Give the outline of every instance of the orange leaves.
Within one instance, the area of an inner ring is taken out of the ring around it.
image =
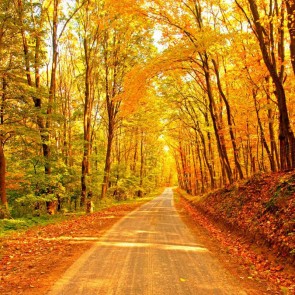
[[[137,206],[138,205],[122,205],[107,209],[103,211],[73,219],[57,224],[49,225],[45,227],[32,229],[23,234],[12,236],[0,240],[0,294],[46,294],[46,292],[51,285],[84,251],[92,245],[93,239],[86,239],[89,237],[97,238],[108,228],[112,225],[121,217],[126,214]],[[34,288],[34,293],[31,289]]]
[[[21,185],[27,183],[28,181],[24,179],[24,173],[22,172],[13,173],[11,172],[7,172],[6,175],[6,182],[7,180],[6,187],[7,189],[16,190],[21,189]]]
[[[225,222],[230,220],[225,217],[221,218],[216,209],[221,201],[222,195],[218,195],[213,204],[207,204],[201,201],[195,205],[185,197],[186,198],[181,198],[181,205],[188,213],[193,220],[208,231],[210,235],[214,237],[230,255],[239,260],[239,264],[243,266],[248,271],[248,279],[259,279],[265,281],[265,288],[268,288],[274,292],[283,288],[290,292],[290,295],[295,288],[294,281],[294,272],[290,271],[283,266],[282,261],[279,263],[271,258],[272,256],[268,256],[265,248],[258,248],[256,243],[249,243],[249,239],[244,238],[241,236],[246,234],[246,229],[235,219],[233,227],[239,225],[238,236],[236,231],[232,231],[230,227],[226,227]],[[212,221],[212,217],[218,221],[219,225]],[[248,213],[252,210],[250,205]],[[261,239],[260,243],[264,243],[265,241]],[[226,211],[224,207],[222,211]],[[277,236],[277,240],[281,239]]]
[[[294,181],[294,172],[288,173],[280,173],[257,176],[242,184],[229,187],[210,193],[205,197],[203,201],[196,201],[192,203],[197,209],[195,211],[191,204],[185,202],[185,206],[192,216],[195,219],[208,229],[232,253],[242,257],[246,264],[252,268],[252,276],[265,278],[275,283],[279,281],[287,286],[295,286],[291,284],[288,276],[282,272],[285,270],[281,263],[284,262],[287,264],[289,258],[292,262],[292,255],[295,244],[295,239],[292,233],[292,227],[291,223],[295,216],[294,207],[294,194],[292,190]],[[248,237],[255,242],[255,245],[261,245],[264,252],[270,252],[275,255],[280,263],[276,263],[272,261],[264,254],[259,255],[249,249],[251,245],[244,241],[244,236]],[[198,208],[207,216],[214,216],[214,220],[218,220],[227,228],[231,228],[238,229],[240,235],[238,236],[231,232],[226,236],[207,218],[203,215],[199,213]],[[262,247],[268,245],[268,249]]]
[[[152,78],[165,72],[172,70],[176,70],[181,68],[181,63],[185,61],[189,61],[194,55],[195,49],[191,46],[178,45],[163,52],[163,54],[153,59],[149,62],[147,64],[134,66],[130,72],[125,75],[123,86],[123,93],[121,93],[115,97],[115,100],[119,100],[123,101],[123,114],[134,111],[138,102],[146,95],[146,91]]]
[[[140,2],[142,2],[143,1],[133,0],[124,0],[116,1],[112,0],[108,0],[105,2],[105,6],[108,10],[110,15],[128,15],[132,14],[133,15],[140,12]]]

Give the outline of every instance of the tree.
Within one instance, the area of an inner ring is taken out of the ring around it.
[[[103,63],[104,87],[107,118],[106,117],[107,141],[104,172],[102,187],[101,198],[105,198],[107,190],[110,185],[111,155],[115,133],[121,120],[119,113],[123,99],[121,95],[125,91],[125,100],[129,99],[131,100],[135,98],[132,93],[128,91],[128,87],[124,89],[127,74],[133,68],[140,63],[146,58],[149,51],[151,40],[147,25],[142,22],[140,18],[135,19],[127,13],[119,19],[116,14],[113,19],[107,19],[112,25],[104,33],[102,41],[103,55]],[[144,35],[139,35],[142,31]]]
[[[3,145],[3,141],[1,136],[0,145],[0,189],[1,203],[8,211],[8,205],[6,193],[6,181],[5,177],[6,173],[6,162],[4,154]]]
[[[277,100],[279,112],[279,129],[280,151],[280,166],[281,170],[285,170],[295,168],[295,138],[291,127],[286,100],[286,95],[283,83],[284,75],[284,46],[282,40],[284,40],[283,36],[284,32],[282,28],[278,30],[278,57],[276,57],[275,50],[275,36],[273,20],[271,18],[276,16],[281,18],[282,22],[278,22],[282,26],[284,12],[279,12],[277,8],[278,6],[277,0],[270,4],[268,15],[269,20],[266,22],[270,25],[264,25],[261,18],[258,6],[255,0],[248,0],[251,16],[249,16],[239,2],[235,1],[245,15],[258,41],[264,62],[269,72],[275,87],[275,93]],[[289,28],[293,22],[289,20]],[[291,5],[287,6],[291,9]],[[291,42],[293,39],[291,36]]]
[[[77,24],[80,29],[79,34],[80,41],[82,44],[83,72],[84,80],[83,119],[83,156],[81,166],[81,206],[85,205],[87,190],[87,176],[89,175],[90,167],[90,158],[92,151],[93,134],[94,126],[96,123],[96,116],[93,115],[95,104],[95,98],[98,102],[100,99],[100,90],[101,86],[97,85],[97,81],[101,81],[99,77],[101,69],[99,66],[100,62],[99,58],[100,58],[99,52],[102,39],[102,20],[99,15],[104,8],[101,1],[86,1],[86,2],[83,8],[79,13]],[[96,99],[95,95],[99,96]]]
[[[15,97],[11,91],[13,87],[11,86],[15,73],[17,73],[20,61],[18,57],[17,48],[20,45],[17,39],[17,36],[15,22],[16,16],[13,9],[8,1],[1,1],[0,4],[0,61],[1,65],[0,70],[0,97],[1,95],[0,102],[0,196],[1,204],[4,208],[4,212],[3,216],[1,211],[1,217],[9,217],[6,187],[6,160],[4,152],[4,144],[8,142],[9,139],[13,134],[15,130],[11,126],[13,120],[18,121],[18,111],[14,112],[10,112],[17,103],[12,102]]]
[[[295,74],[295,22],[294,18],[295,8],[295,1],[293,0],[285,0],[285,4],[287,9],[287,15],[288,27],[290,38],[290,48],[291,62],[294,74]]]

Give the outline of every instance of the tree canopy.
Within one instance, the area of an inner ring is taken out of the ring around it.
[[[29,211],[45,210],[49,213],[84,206],[91,197],[96,202],[109,198],[122,199],[143,196],[155,187],[163,185],[179,185],[191,194],[200,194],[250,176],[258,172],[295,169],[294,106],[295,43],[294,20],[295,1],[291,0],[246,0],[224,1],[181,0],[173,1],[99,0],[53,1],[0,0],[0,194],[4,212],[10,207],[19,215],[24,206]]]

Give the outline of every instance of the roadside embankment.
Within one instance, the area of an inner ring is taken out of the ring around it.
[[[286,288],[292,293],[294,289],[295,233],[295,171],[285,173],[257,174],[251,178],[201,196],[191,196],[180,190],[175,191],[181,196],[182,206],[195,221],[208,230],[212,234],[228,249],[229,253],[240,256],[251,269],[253,277],[259,276],[264,279],[270,280]]]

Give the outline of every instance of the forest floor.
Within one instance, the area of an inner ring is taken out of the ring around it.
[[[31,229],[23,233],[10,235],[0,239],[0,294],[6,295],[21,294],[39,295],[45,294],[49,289],[73,262],[78,258],[107,230],[121,218],[139,206],[139,204],[117,206],[89,215],[81,216],[59,223]],[[285,264],[283,260],[271,259],[269,255],[265,256],[268,250],[258,245],[253,250],[253,245],[236,234],[224,229],[196,210],[194,206],[184,198],[179,198],[175,205],[184,220],[203,243],[222,264],[227,269],[240,280],[242,288],[252,290],[249,294],[294,294],[295,271],[289,263]]]
[[[78,217],[58,223],[45,226],[39,226],[18,234],[15,233],[0,239],[0,294],[5,295],[21,294],[36,295],[46,294],[49,288],[54,284],[70,265],[92,246],[94,241],[98,238],[113,225],[124,216],[142,204],[141,202],[134,204],[125,204],[116,206],[88,215]],[[72,237],[69,239],[64,237]]]

